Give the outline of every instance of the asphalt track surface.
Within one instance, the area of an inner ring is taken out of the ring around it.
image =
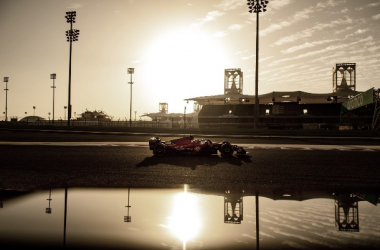
[[[260,137],[230,136],[227,140],[234,144],[242,145],[250,152],[248,157],[223,157],[219,155],[205,156],[188,155],[182,156],[167,156],[159,157],[153,156],[147,145],[147,140],[152,136],[145,134],[68,133],[0,131],[0,189],[25,190],[32,190],[49,188],[72,187],[179,188],[185,184],[204,189],[239,188],[256,190],[263,189],[330,189],[380,190],[380,150],[378,138],[360,138],[284,137]],[[208,135],[213,142],[227,139],[221,137]],[[178,137],[170,135],[160,135],[164,140]]]

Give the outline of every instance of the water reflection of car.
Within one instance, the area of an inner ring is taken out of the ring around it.
[[[152,137],[149,141],[149,149],[152,150],[154,155],[161,156],[167,154],[202,154],[207,155],[218,154],[219,151],[222,156],[230,156],[234,154],[238,156],[246,155],[247,154],[246,150],[242,147],[235,145],[233,145],[227,141],[223,141],[219,143],[215,143],[208,139],[196,139],[192,136],[190,136],[181,138],[168,141],[163,141],[158,137]]]

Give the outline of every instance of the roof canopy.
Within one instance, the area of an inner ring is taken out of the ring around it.
[[[340,89],[339,91],[330,93],[310,93],[302,91],[291,91],[271,92],[264,94],[258,96],[260,104],[268,104],[276,102],[295,102],[299,101],[301,103],[330,103],[333,98],[337,100],[338,102],[342,102],[348,99],[348,97],[354,96],[362,92],[355,91],[347,88],[348,89]],[[187,101],[197,101],[200,105],[215,104],[221,104],[225,103],[238,104],[236,103],[245,104],[255,104],[255,95],[246,95],[238,93],[226,93],[228,94],[209,96],[197,97],[185,99]]]

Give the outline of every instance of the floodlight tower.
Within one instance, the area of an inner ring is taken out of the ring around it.
[[[50,87],[53,88],[53,103],[52,122],[54,125],[54,119],[55,103],[55,90],[56,86],[55,85],[56,74],[54,73],[52,74],[50,74],[50,79],[54,80],[53,81],[53,86]]]
[[[256,62],[255,83],[255,99],[254,124],[254,128],[257,129],[258,127],[259,104],[258,91],[258,76],[259,48],[259,13],[262,12],[266,12],[266,8],[268,3],[268,1],[260,0],[247,0],[247,4],[249,9],[249,13],[256,13]]]
[[[132,84],[133,86],[132,76],[134,73],[134,68],[128,68],[128,74],[130,74],[130,83],[129,81],[130,87],[130,127],[132,127]]]
[[[7,99],[8,85],[9,77],[4,77],[4,81],[6,84],[6,88],[4,89],[6,92],[6,98],[5,113],[5,120],[7,123]]]
[[[68,126],[70,126],[71,112],[71,69],[72,49],[72,42],[78,41],[79,32],[81,31],[72,28],[74,22],[75,23],[76,14],[75,10],[70,12],[66,12],[66,14],[65,18],[67,19],[67,23],[70,23],[70,30],[66,31],[67,42],[70,42],[70,46],[69,73],[69,77],[68,96],[68,116],[67,123],[68,121]]]

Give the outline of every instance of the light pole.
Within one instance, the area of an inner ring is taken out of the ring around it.
[[[9,80],[9,77],[4,77],[4,81],[6,84],[6,88],[4,89],[6,92],[6,98],[5,113],[5,121],[7,121],[7,95],[8,89],[7,85]]]
[[[72,12],[66,12],[66,14],[65,18],[67,19],[67,23],[70,23],[70,30],[66,31],[67,42],[70,42],[70,48],[69,67],[69,77],[68,96],[68,116],[67,123],[68,121],[68,126],[70,126],[71,112],[71,70],[72,50],[72,42],[78,41],[78,38],[80,30],[72,29],[73,23],[75,23],[76,12],[74,11],[70,11]]]
[[[130,74],[130,82],[127,83],[130,84],[130,127],[132,127],[132,87],[133,83],[132,80],[132,76],[134,72],[134,68],[128,68],[128,74]]]
[[[52,120],[53,125],[54,123],[54,117],[55,105],[54,107],[55,101],[55,88],[56,88],[55,84],[56,74],[54,73],[52,74],[50,74],[50,79],[53,79],[53,86],[50,87],[53,88],[53,105]]]
[[[36,106],[33,106],[33,116],[35,116],[35,112]]]
[[[256,13],[256,62],[255,83],[255,100],[254,121],[254,128],[257,129],[258,127],[259,105],[258,90],[258,74],[259,64],[258,66],[259,60],[259,13],[262,12],[266,12],[266,8],[268,3],[268,1],[260,0],[247,0],[247,4],[249,8],[249,12],[252,13]]]
[[[66,112],[67,106],[64,106],[65,111],[64,112],[64,120],[66,120]]]
[[[186,128],[186,105],[184,108],[184,128]]]

